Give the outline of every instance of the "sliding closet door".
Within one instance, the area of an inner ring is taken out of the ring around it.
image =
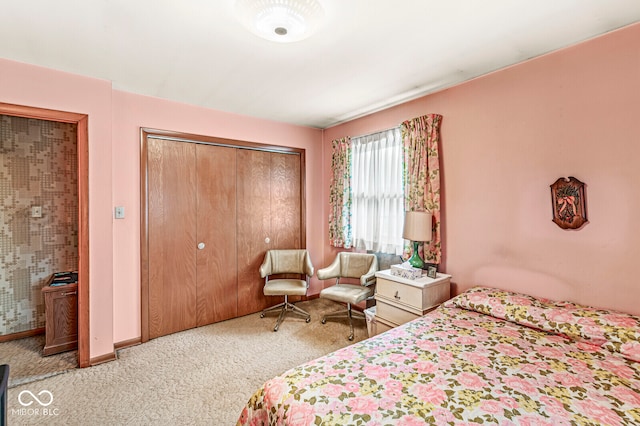
[[[268,249],[292,249],[301,247],[301,224],[300,159],[299,155],[239,149],[238,154],[238,235],[238,316],[256,312],[282,301],[280,297],[265,297],[263,293],[264,280],[259,276],[259,268]]]
[[[196,145],[186,143],[180,143],[148,138],[148,235],[149,283],[149,337],[153,338],[191,328],[196,327],[196,170],[194,166],[196,158]]]
[[[271,153],[270,200],[271,209],[270,224],[272,239],[271,248],[283,249],[302,247],[301,241],[301,167],[299,155]]]
[[[270,232],[270,152],[239,149],[238,151],[237,180],[238,211],[237,234],[238,254],[237,258],[238,266],[238,315],[244,315],[259,311],[277,299],[269,297],[270,301],[266,301],[262,291],[263,281],[259,274],[259,268],[264,258],[266,251],[271,247],[270,242],[272,236]]]
[[[227,319],[237,317],[236,202],[236,149],[232,148],[208,145],[196,145],[197,167],[197,239],[198,243],[197,258],[197,325],[200,326]]]
[[[268,249],[300,248],[304,246],[303,199],[304,152],[300,150],[273,151],[253,143],[209,138],[155,131],[156,138],[143,129],[143,147],[144,159],[141,177],[143,200],[141,259],[142,289],[141,293],[143,341],[184,330],[259,311],[282,301],[282,297],[265,297],[263,293],[264,280],[259,276],[259,268]]]

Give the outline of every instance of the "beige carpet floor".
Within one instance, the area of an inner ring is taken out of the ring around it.
[[[9,382],[9,387],[11,388],[18,385],[40,380],[55,375],[60,374],[77,367],[77,351],[70,351],[45,357],[42,356],[42,352],[45,342],[45,335],[40,335],[6,342],[0,344],[0,364],[9,364],[11,368]]]
[[[275,316],[262,318],[255,314],[155,339],[144,344],[120,350],[116,361],[85,369],[76,369],[38,381],[14,387],[8,393],[9,425],[35,424],[60,425],[234,425],[244,405],[258,387],[268,379],[295,366],[351,344],[347,339],[348,327],[346,322],[329,322],[323,326],[320,322],[321,315],[340,308],[335,303],[319,299],[296,304],[312,314],[311,324],[290,314],[277,332],[272,332]],[[354,343],[367,337],[366,323],[357,320]],[[18,398],[22,392],[21,403],[33,402],[27,407],[21,405]],[[45,404],[50,403],[45,407],[41,406],[32,395]]]

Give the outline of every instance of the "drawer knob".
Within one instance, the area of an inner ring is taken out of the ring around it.
[[[396,291],[394,297],[395,299],[400,300],[401,298],[398,293],[400,292]]]

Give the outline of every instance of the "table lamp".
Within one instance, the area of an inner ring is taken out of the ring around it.
[[[403,233],[403,238],[412,241],[413,245],[413,253],[411,257],[408,261],[411,266],[422,269],[425,264],[418,252],[418,246],[419,242],[428,242],[431,240],[432,232],[432,216],[430,212],[422,211],[407,211],[405,214]]]

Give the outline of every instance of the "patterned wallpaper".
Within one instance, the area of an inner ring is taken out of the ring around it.
[[[44,302],[41,290],[53,272],[76,270],[78,263],[78,215],[76,125],[72,124],[0,115],[0,335],[10,334],[43,327],[45,322]],[[33,207],[41,207],[41,218],[33,214]]]

